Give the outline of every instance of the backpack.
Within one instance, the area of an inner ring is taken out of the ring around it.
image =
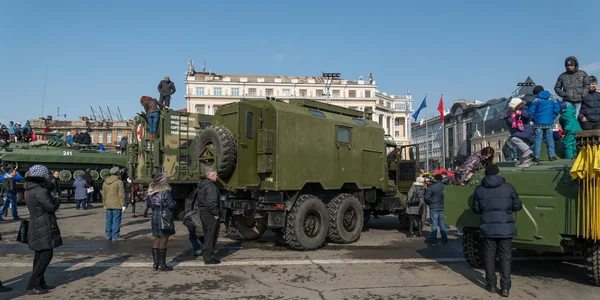
[[[422,195],[423,193],[421,192],[425,189],[422,187],[416,187],[415,191],[413,193],[411,198],[407,199],[407,205],[412,206],[416,206],[420,204],[420,197],[424,195]]]

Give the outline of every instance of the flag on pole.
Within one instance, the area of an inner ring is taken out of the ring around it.
[[[444,110],[443,97],[443,93],[442,96],[440,98],[439,105],[438,103],[438,108],[437,108],[440,113],[441,117],[441,122],[444,122]]]
[[[418,116],[421,110],[426,107],[426,101],[427,97],[426,95],[422,102],[420,106],[415,112],[413,116],[413,117],[416,123]]]

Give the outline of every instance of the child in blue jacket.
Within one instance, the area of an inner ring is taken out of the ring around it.
[[[548,152],[549,160],[552,161],[556,160],[555,151],[555,147],[552,128],[555,119],[560,113],[560,108],[558,103],[550,99],[551,95],[547,90],[544,90],[542,86],[536,86],[533,93],[539,91],[536,95],[536,101],[533,102],[530,108],[531,119],[534,123],[534,134],[535,134],[533,155],[534,155],[533,161],[538,163],[540,154],[543,136],[546,135],[546,144]]]

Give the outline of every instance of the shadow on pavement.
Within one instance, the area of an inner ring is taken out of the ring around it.
[[[134,221],[130,221],[121,225],[122,227],[127,226],[131,226],[145,223],[149,223],[150,221],[150,219],[142,219],[144,218]]]
[[[223,259],[235,253],[241,249],[242,242],[236,242],[232,243],[222,244],[217,244],[216,253],[216,258]],[[181,253],[177,256],[173,258],[171,263],[168,263],[173,266],[176,266],[183,262],[190,261],[198,261],[202,262],[202,256],[193,256],[194,252],[192,248],[191,243],[189,243],[189,248]]]
[[[88,216],[93,215],[95,214],[93,213],[85,213],[83,214],[74,215],[68,216],[60,216],[56,219],[61,220],[75,218]]]
[[[84,262],[87,260],[92,258],[91,256],[58,262],[59,263],[51,263],[45,277],[47,284],[54,285],[59,289],[63,286],[80,279],[89,277],[93,277],[113,267],[118,266],[128,260],[132,255],[124,255],[119,257],[98,262],[93,266],[79,268],[75,270],[67,270],[73,267],[72,265]],[[14,289],[8,293],[4,293],[0,296],[10,299],[25,295],[26,288],[31,275],[31,271],[19,276],[2,281],[4,285]],[[50,271],[57,274],[49,278],[48,274]],[[51,291],[46,295],[51,295],[53,291]],[[105,264],[110,264],[110,266],[102,266]],[[52,266],[55,264],[60,266]],[[59,272],[55,272],[57,268]],[[61,266],[65,264],[68,266]]]
[[[122,236],[123,237],[129,239],[138,236],[151,234],[152,233],[152,229],[150,228],[144,228],[146,229],[141,229],[133,231],[130,232]]]

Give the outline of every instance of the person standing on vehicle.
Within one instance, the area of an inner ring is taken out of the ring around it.
[[[166,261],[167,246],[169,237],[175,234],[175,225],[173,219],[172,211],[176,208],[176,203],[173,199],[171,193],[171,186],[167,183],[168,178],[166,174],[161,172],[153,176],[153,181],[149,186],[147,199],[150,203],[152,207],[151,227],[153,236],[155,237],[152,250],[153,260],[153,266],[154,270],[167,271],[172,271],[171,267],[167,266]]]
[[[565,67],[566,71],[559,75],[555,85],[554,90],[558,96],[560,96],[565,101],[576,107],[575,116],[579,116],[582,100],[587,92],[588,87],[587,78],[588,75],[585,71],[579,70],[579,64],[577,58],[574,56],[570,56],[565,59]]]
[[[218,177],[217,172],[213,170],[209,170],[206,174],[208,177],[198,184],[198,192],[196,196],[196,200],[198,204],[201,221],[203,229],[205,242],[204,245],[203,257],[205,264],[218,264],[222,261],[215,257],[215,246],[218,238],[220,223],[219,217],[221,212],[221,207],[219,199],[219,192],[215,184]]]
[[[578,117],[580,121],[581,126],[583,130],[600,129],[600,92],[597,91],[597,85],[598,79],[594,76],[588,76],[589,85],[582,102],[581,110]]]
[[[0,211],[0,221],[2,221],[2,216],[8,208],[9,204],[12,208],[12,216],[14,220],[22,220],[18,215],[17,202],[16,191],[17,193],[15,178],[17,174],[17,171],[11,168],[3,178],[4,199],[4,203]]]
[[[159,99],[161,104],[166,107],[170,107],[170,105],[171,95],[175,93],[176,91],[174,83],[170,80],[169,76],[164,76],[164,80],[161,80],[158,86],[158,91],[160,95]]]
[[[522,203],[514,187],[501,176],[499,176],[499,169],[494,163],[485,168],[485,176],[482,180],[480,185],[476,187],[473,196],[473,202],[472,211],[476,214],[481,214],[480,234],[484,241],[484,263],[487,283],[486,288],[490,293],[495,293],[497,280],[495,272],[496,257],[500,262],[500,278],[501,294],[504,297],[508,297],[511,286],[511,261],[512,237],[518,235],[513,213],[522,210]]]
[[[147,119],[149,127],[150,141],[154,141],[158,129],[160,113],[161,108],[170,108],[162,104],[155,99],[149,96],[141,96],[140,103],[143,107],[147,116]]]
[[[408,237],[412,237],[416,236],[413,233],[415,220],[418,226],[418,230],[417,237],[422,237],[422,228],[423,226],[422,217],[424,206],[425,184],[424,186],[425,179],[419,176],[409,189],[405,211],[409,221],[409,232]]]
[[[29,176],[25,177],[24,190],[25,188],[24,196],[29,212],[28,241],[29,248],[35,252],[33,263],[33,270],[26,289],[26,294],[44,294],[55,287],[46,284],[44,277],[45,272],[53,257],[53,249],[58,247],[63,244],[60,231],[56,219],[55,212],[60,206],[60,202],[50,194],[54,187],[49,180],[49,171],[44,165],[34,165],[29,170]]]
[[[115,166],[109,170],[110,175],[104,182],[102,188],[102,197],[103,205],[106,211],[105,225],[106,240],[121,241],[127,240],[124,238],[120,237],[120,228],[122,217],[122,213],[125,208],[125,200],[124,185],[119,176],[117,174],[120,168]]]
[[[427,241],[433,243],[437,242],[437,227],[439,226],[441,235],[442,243],[446,244],[448,240],[447,235],[447,229],[445,225],[444,218],[444,189],[443,178],[441,174],[434,175],[435,182],[429,186],[426,192],[424,197],[425,201],[429,207],[431,223],[431,233]]]

